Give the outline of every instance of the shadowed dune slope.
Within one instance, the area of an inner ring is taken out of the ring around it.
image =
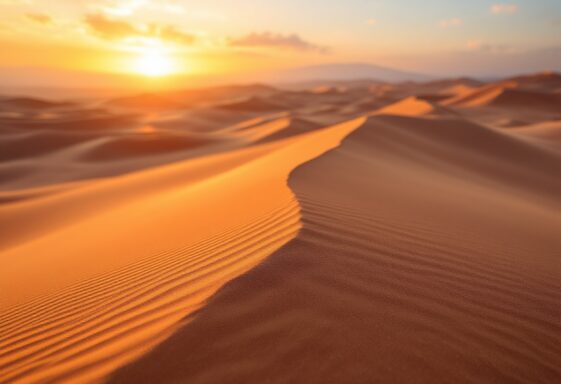
[[[299,207],[286,182],[289,172],[295,167],[338,145],[342,138],[363,123],[364,118],[285,140],[194,161],[188,161],[103,181],[92,181],[88,187],[0,207],[0,221],[13,225],[0,256],[0,383],[20,383],[97,382],[114,369],[144,353],[171,333],[185,317],[200,307],[222,285],[250,269],[295,236],[300,228]]]
[[[23,97],[17,98],[0,98],[0,108],[4,109],[19,109],[17,108],[26,109],[48,109],[66,107],[72,107],[74,104],[70,102],[55,102],[43,100],[35,98]]]
[[[214,141],[206,137],[193,135],[163,132],[159,132],[155,134],[119,136],[107,140],[92,148],[80,157],[84,159],[95,162],[119,159],[129,159],[137,157],[143,157],[161,154],[168,154],[183,150],[199,148],[212,144]]]
[[[517,88],[521,89],[542,91],[543,92],[553,92],[561,87],[561,74],[555,72],[547,71],[541,73],[526,75],[519,76],[511,78],[505,81],[507,82],[515,84]]]
[[[529,125],[516,129],[512,132],[519,133],[533,137],[541,138],[545,140],[550,140],[558,144],[561,144],[561,120],[557,121],[551,121],[539,124]]]
[[[111,383],[410,383],[557,383],[561,381],[561,269],[559,258],[561,248],[560,181],[558,175],[561,159],[522,140],[470,123],[377,115],[348,137],[341,146],[291,173],[289,183],[301,204],[304,226],[298,236],[256,268],[225,286],[193,320],[144,357],[114,373]]]
[[[561,148],[561,120],[556,121],[549,121],[542,123],[534,124],[516,128],[511,131],[512,134],[532,140],[537,144],[559,151]]]
[[[0,140],[0,161],[7,161],[40,156],[63,149],[72,145],[92,139],[94,136],[85,132],[72,133],[62,132],[55,132],[39,131],[29,133],[29,132],[10,138]]]

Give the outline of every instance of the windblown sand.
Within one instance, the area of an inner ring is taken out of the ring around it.
[[[0,302],[0,383],[561,383],[561,101],[556,74],[520,77],[490,84],[461,79],[419,84],[348,84],[290,91],[264,86],[225,87],[91,102],[57,102],[5,96],[0,98]]]

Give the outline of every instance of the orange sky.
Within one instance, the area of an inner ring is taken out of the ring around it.
[[[135,75],[162,75],[166,74],[199,75],[228,74],[332,62],[368,62],[426,73],[435,73],[491,75],[503,70],[509,72],[561,69],[561,3],[557,0],[523,0],[507,3],[479,0],[469,2],[430,0],[424,2],[373,0],[310,0],[306,1],[242,0],[238,1],[204,0],[0,0],[0,43],[2,47],[0,67],[37,67]]]

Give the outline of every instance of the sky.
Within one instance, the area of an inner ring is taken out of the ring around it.
[[[561,0],[469,1],[435,0],[114,0],[0,0],[0,67],[22,68],[27,67],[158,77],[171,74],[202,75],[251,72],[325,63],[363,62],[434,75],[496,76],[545,70],[561,70]]]

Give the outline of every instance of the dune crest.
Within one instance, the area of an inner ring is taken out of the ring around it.
[[[414,96],[411,96],[396,103],[382,108],[374,112],[377,114],[384,114],[395,115],[412,116],[435,115],[441,115],[452,114],[452,112],[430,101],[424,100]]]
[[[0,253],[3,267],[0,273],[0,304],[2,309],[0,340],[0,382],[84,381],[96,381],[120,365],[138,356],[170,334],[184,318],[197,309],[223,284],[248,270],[295,236],[300,228],[298,204],[286,184],[287,176],[294,168],[336,146],[349,133],[363,123],[363,118],[308,134],[237,152],[224,159],[228,164],[213,164],[224,169],[218,172],[207,169],[195,182],[181,182],[181,176],[201,166],[190,161],[104,182],[93,194],[89,188],[33,201],[33,212],[43,215],[58,206],[104,206],[103,202],[118,193],[129,196],[103,210],[77,211],[68,226],[64,221],[36,229],[32,237],[21,233],[20,243]],[[18,220],[18,210],[29,220],[24,204],[10,213],[11,219]],[[241,158],[236,166],[231,157]],[[215,215],[222,217],[218,226]]]

